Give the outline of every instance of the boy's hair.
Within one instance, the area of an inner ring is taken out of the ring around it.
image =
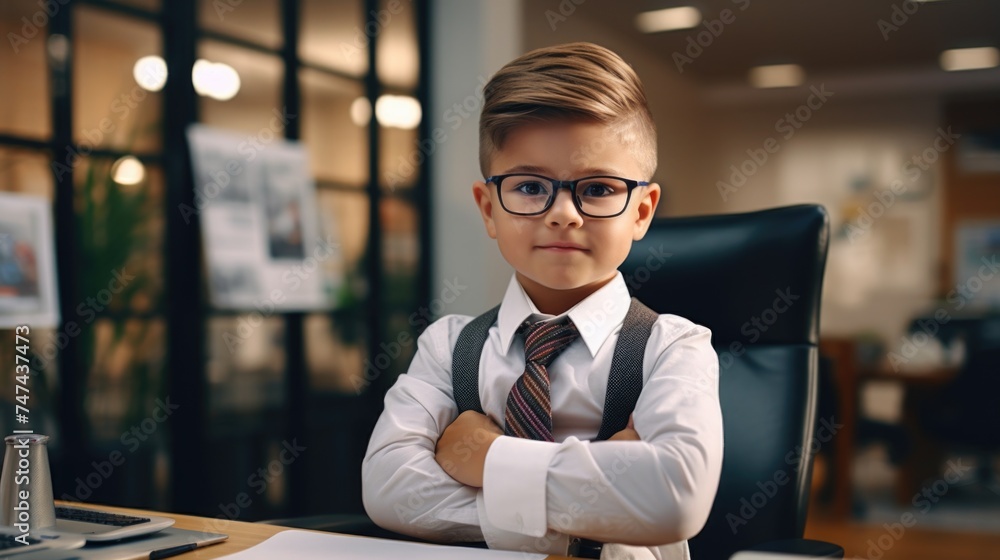
[[[533,50],[511,61],[498,71],[484,87],[484,103],[479,125],[480,147],[480,165],[484,177],[489,174],[489,164],[495,151],[501,149],[508,134],[516,127],[525,123],[565,120],[590,121],[612,126],[618,141],[632,145],[646,181],[651,178],[657,166],[656,131],[641,82],[632,68],[614,52],[597,44],[577,42]],[[602,146],[593,146],[587,153],[599,152]]]

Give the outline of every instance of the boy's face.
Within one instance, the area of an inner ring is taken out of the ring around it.
[[[559,189],[551,206],[545,213],[533,216],[513,215],[504,210],[498,198],[496,185],[478,181],[473,186],[473,193],[482,215],[488,235],[497,240],[502,255],[516,269],[518,278],[528,294],[541,309],[539,299],[558,298],[571,290],[584,298],[611,280],[629,252],[633,240],[641,239],[648,228],[660,195],[660,186],[653,184],[634,188],[624,213],[613,218],[592,218],[579,213],[568,189]],[[569,180],[596,175],[607,175],[640,181],[645,180],[630,145],[623,143],[615,129],[603,124],[570,121],[564,122],[526,124],[515,129],[507,136],[503,149],[496,151],[490,165],[490,176],[521,172],[532,173],[560,180]]]

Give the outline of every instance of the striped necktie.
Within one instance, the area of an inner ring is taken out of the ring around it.
[[[550,381],[547,366],[579,336],[577,329],[567,317],[564,321],[537,322],[533,324],[526,322],[521,328],[525,334],[525,370],[515,383],[508,396],[505,414],[505,434],[509,436],[553,442],[550,391]]]

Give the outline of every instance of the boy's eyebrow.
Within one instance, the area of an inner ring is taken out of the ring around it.
[[[517,165],[506,170],[500,174],[523,173],[534,173],[544,175],[550,172],[547,168],[533,165]]]
[[[551,176],[551,171],[549,168],[532,165],[518,165],[508,169],[500,174],[525,173],[532,173],[542,175]],[[579,176],[609,175],[614,176],[622,176],[620,173],[613,169],[608,168],[590,167],[578,171]]]

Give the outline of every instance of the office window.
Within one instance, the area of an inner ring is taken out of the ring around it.
[[[235,71],[239,81],[221,84],[236,90],[231,98],[217,99],[204,94],[199,96],[202,123],[246,134],[263,141],[284,136],[285,122],[281,116],[287,114],[281,99],[282,64],[278,57],[218,41],[206,40],[200,43],[198,56],[211,64],[226,64]]]
[[[165,324],[162,319],[151,320],[98,318],[93,323],[93,328],[82,330],[86,340],[84,348],[92,365],[89,372],[86,396],[86,407],[94,445],[100,447],[120,445],[123,433],[128,432],[133,425],[141,425],[144,419],[150,416],[151,406],[158,399],[163,399],[163,368]],[[161,445],[166,443],[165,433],[155,434],[155,429],[148,435]]]
[[[164,286],[164,223],[162,213],[164,194],[164,181],[161,167],[142,162],[132,155],[118,158],[82,158],[74,168],[76,181],[76,198],[79,210],[79,231],[78,292],[81,300],[111,291],[113,296],[93,307],[95,313],[118,314],[148,314],[161,312]]]
[[[357,395],[364,387],[362,380],[363,360],[366,356],[367,322],[366,304],[368,287],[366,280],[363,259],[366,253],[368,238],[368,197],[362,193],[324,188],[319,191],[318,200],[324,233],[338,244],[340,258],[327,260],[328,271],[342,278],[342,283],[338,288],[336,309],[326,314],[311,314],[306,318],[305,333],[306,355],[309,374],[309,387],[318,391]]]
[[[310,460],[290,465],[239,518],[243,520],[332,511],[361,512],[359,463],[387,387],[413,354],[411,348],[395,353],[387,375],[367,383],[363,368],[404,329],[414,337],[419,329],[406,320],[422,303],[429,270],[419,256],[425,254],[429,233],[419,215],[428,205],[424,161],[405,169],[395,190],[385,188],[388,171],[417,144],[422,102],[419,23],[426,20],[424,2],[402,3],[403,11],[379,1],[271,0],[224,4],[204,0],[160,0],[79,0],[69,3],[15,49],[0,49],[0,75],[18,77],[17,85],[0,91],[0,189],[42,195],[53,201],[62,316],[83,326],[81,335],[67,338],[36,373],[39,393],[53,391],[51,413],[38,421],[59,440],[51,446],[55,494],[77,492],[75,477],[122,446],[121,433],[150,416],[158,398],[184,402],[188,415],[174,417],[129,454],[129,471],[76,499],[216,515],[219,506],[246,489],[246,477],[278,456],[284,440],[297,438],[310,448]],[[183,136],[187,125],[197,122],[242,134],[301,140],[309,153],[322,232],[338,249],[322,266],[339,282],[333,289],[333,309],[265,314],[212,308],[207,300],[196,215],[181,220],[179,210],[195,193]],[[0,2],[0,29],[7,38],[39,9],[32,2]],[[378,118],[378,101],[387,95],[405,99],[406,109]],[[232,79],[204,84],[196,75],[207,63]],[[333,495],[314,491],[332,475],[352,489]],[[37,329],[38,344],[55,347],[61,329]],[[395,9],[373,46],[365,31],[380,26],[380,12]],[[374,49],[377,71],[368,65]]]
[[[379,45],[377,60],[379,78],[383,83],[392,88],[411,91],[417,88],[420,67],[420,63],[416,24],[416,3],[397,0],[380,0],[380,15],[386,23],[380,26]]]
[[[310,314],[307,318],[305,324],[306,362],[310,373],[309,382],[310,391],[316,393],[331,393],[349,395],[357,395],[364,391],[367,385],[363,373],[366,348],[363,342],[363,318],[359,316],[356,303],[331,314]]]
[[[139,61],[147,57],[156,57],[162,61],[161,37],[157,25],[105,10],[84,5],[79,7],[74,14],[74,28],[73,139],[86,152],[93,148],[107,148],[135,152],[150,152],[162,149],[162,93],[150,89],[161,89],[167,78],[165,66]]]
[[[199,0],[198,24],[203,31],[212,32],[246,41],[269,48],[279,48],[283,41],[281,35],[281,8],[278,0],[257,0],[238,2],[230,2],[211,0]]]
[[[353,276],[356,278],[364,274],[362,259],[366,254],[369,232],[369,199],[363,193],[329,188],[320,188],[317,194],[317,198],[323,231],[334,236],[334,241],[339,244],[340,261],[345,264],[343,268],[333,269],[349,277]],[[341,266],[336,259],[330,259],[327,266],[336,267]]]
[[[226,316],[211,317],[208,322],[207,351],[207,369],[209,385],[209,409],[215,422],[209,429],[224,435],[243,431],[239,423],[232,423],[231,419],[243,415],[280,413],[284,400],[282,380],[285,364],[285,354],[283,345],[284,325],[279,317],[262,318],[250,312]]]
[[[371,111],[361,82],[317,70],[307,68],[300,71],[300,80],[302,91],[301,122],[302,140],[308,151],[313,174],[317,181],[335,183],[361,189],[367,184],[369,160],[367,134]]]
[[[382,126],[381,133],[380,185],[388,194],[392,194],[399,190],[411,189],[419,179],[422,164],[426,157],[427,148],[421,148],[416,128],[408,128],[386,127]],[[433,142],[433,139],[425,139],[424,143]]]
[[[405,371],[416,349],[416,338],[427,323],[430,313],[426,307],[421,307],[417,288],[421,251],[419,241],[419,216],[413,202],[401,197],[388,196],[382,199],[383,248],[382,255],[386,274],[383,288],[387,319],[384,329],[385,339],[393,351],[384,352],[392,361],[388,367],[381,367],[387,376],[386,383],[394,382],[396,377]]]
[[[0,37],[4,38],[4,44],[0,51],[0,76],[4,76],[4,85],[2,94],[4,102],[0,104],[0,134],[16,135],[36,139],[47,139],[51,133],[51,115],[48,104],[51,94],[47,72],[46,49],[48,24],[39,27],[32,21],[39,8],[34,2],[0,2]],[[47,18],[38,17],[38,23],[47,23]],[[25,23],[22,18],[28,18],[29,25]]]
[[[114,0],[116,3],[139,8],[153,12],[159,12],[161,8],[161,0]]]
[[[326,0],[301,0],[301,24],[299,42],[299,51],[303,62],[353,77],[362,78],[368,70],[368,48],[372,31],[378,34],[379,28],[373,25],[366,30],[364,3],[362,0],[349,0],[334,2]]]
[[[41,196],[51,199],[53,195],[53,178],[50,166],[50,157],[45,151],[39,150],[21,149],[0,145],[0,191],[16,192]]]

